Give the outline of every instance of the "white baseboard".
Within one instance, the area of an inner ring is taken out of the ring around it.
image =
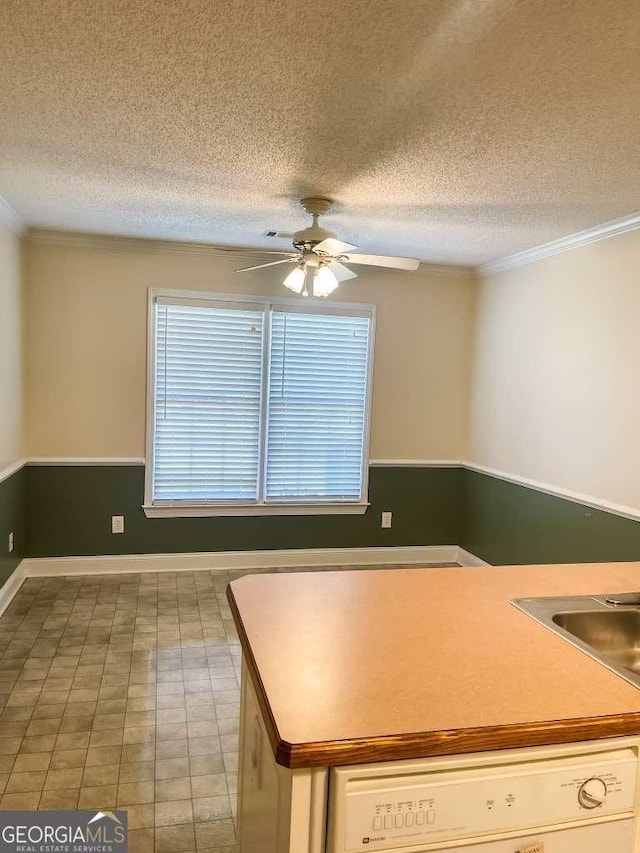
[[[456,552],[455,562],[459,563],[461,566],[470,567],[490,566],[491,564],[483,560],[479,557],[458,546]]]
[[[0,588],[0,616],[4,613],[23,583],[27,576],[23,567],[25,561],[23,560],[18,565],[5,583]]]
[[[440,546],[413,546],[354,548],[308,549],[291,549],[260,551],[240,551],[164,554],[107,555],[83,557],[28,558],[20,564],[26,577],[45,577],[71,575],[212,570],[255,569],[276,567],[390,565],[417,565],[433,562],[458,562],[459,547],[453,545]]]
[[[216,571],[281,567],[286,568],[322,566],[346,567],[373,566],[418,566],[437,562],[457,563],[463,566],[489,566],[486,562],[456,545],[438,546],[407,546],[360,548],[300,549],[162,554],[102,555],[85,557],[24,558],[0,590],[0,617],[7,608],[26,579],[32,577],[53,577],[89,575],[194,571],[203,570]]]

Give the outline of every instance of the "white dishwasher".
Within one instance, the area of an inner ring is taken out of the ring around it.
[[[437,851],[461,853],[640,853],[640,836],[638,832],[638,776],[640,739],[619,738],[558,746],[519,749],[440,758],[339,767],[330,772],[326,853],[366,853],[376,851],[391,853],[431,853]]]

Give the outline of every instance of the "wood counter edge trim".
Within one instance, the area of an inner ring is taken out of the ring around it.
[[[232,582],[227,585],[226,595],[238,633],[245,661],[265,723],[270,742],[278,763],[286,767],[290,766],[278,760],[281,744],[285,743],[281,738],[270,706],[258,670],[237,604],[233,595]]]
[[[431,757],[437,756],[559,744],[636,735],[640,734],[640,711],[616,716],[576,718],[551,721],[526,722],[504,726],[494,726],[414,733],[349,740],[293,744],[281,740],[275,750],[277,763],[291,769],[334,766]]]
[[[640,710],[624,714],[517,723],[503,726],[490,726],[378,736],[358,739],[302,743],[291,743],[280,737],[253,655],[233,592],[232,583],[227,586],[227,595],[247,666],[257,697],[277,763],[287,769],[299,769],[428,757],[524,747],[540,746],[636,735],[640,734]]]

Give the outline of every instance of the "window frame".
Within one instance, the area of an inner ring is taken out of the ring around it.
[[[287,515],[363,514],[369,505],[368,496],[368,478],[374,354],[376,322],[376,306],[372,304],[327,301],[319,298],[300,299],[159,288],[149,287],[147,303],[147,337],[145,459],[144,514],[149,518]],[[262,367],[258,477],[258,499],[254,501],[153,501],[156,351],[156,317],[155,306],[158,298],[169,300],[175,304],[211,306],[215,302],[262,306],[265,316],[262,345]],[[354,315],[368,317],[370,322],[367,362],[365,408],[361,471],[361,497],[354,501],[264,501],[265,455],[268,429],[267,406],[268,397],[270,332],[269,311],[273,307],[293,309],[299,313],[334,314],[341,316]]]

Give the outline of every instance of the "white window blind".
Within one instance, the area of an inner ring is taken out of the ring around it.
[[[166,304],[156,304],[156,355],[153,500],[189,501],[255,500],[257,496],[262,374],[262,341],[264,312],[260,306],[258,310]]]
[[[366,306],[323,305],[312,301],[239,297],[159,291],[151,293],[149,337],[149,384],[145,513],[166,515],[235,514],[299,512],[363,512],[366,507],[366,471],[373,327],[373,308]]]
[[[271,344],[268,407],[268,431],[266,461],[266,500],[310,500],[355,501],[361,497],[367,392],[369,317],[297,313],[275,308],[271,317]]]

